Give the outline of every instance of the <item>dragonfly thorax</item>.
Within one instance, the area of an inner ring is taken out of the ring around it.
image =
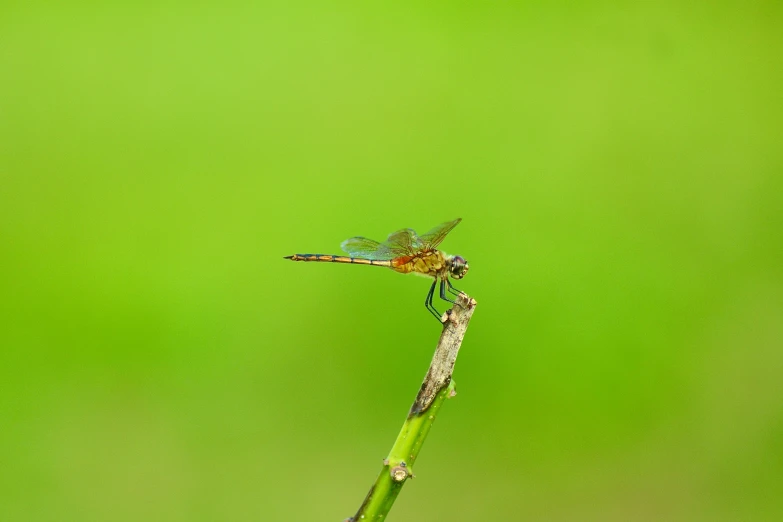
[[[455,279],[462,279],[469,269],[469,265],[467,261],[460,256],[454,255],[456,256],[449,256],[447,259],[447,267],[451,276]]]

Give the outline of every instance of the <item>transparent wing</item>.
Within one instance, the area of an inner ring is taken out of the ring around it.
[[[462,219],[458,218],[452,221],[440,224],[418,238],[421,243],[421,248],[427,250],[435,249],[443,240],[446,236]]]
[[[408,228],[399,230],[389,235],[386,241],[382,243],[363,237],[355,237],[345,240],[341,245],[341,249],[353,257],[375,260],[388,260],[403,256],[412,256],[423,250],[434,249],[461,219],[439,225],[420,238],[413,229]]]
[[[395,257],[413,255],[418,251],[421,246],[420,241],[415,231],[409,228],[405,228],[397,231],[389,235],[387,239],[382,246],[386,248],[390,253],[394,254]]]
[[[390,254],[387,248],[379,242],[363,237],[354,237],[346,240],[341,243],[341,249],[352,257],[376,260],[383,260],[392,259],[394,256]]]

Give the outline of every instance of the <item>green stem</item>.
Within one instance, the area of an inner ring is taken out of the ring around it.
[[[455,388],[453,381],[439,393],[427,411],[411,415],[406,419],[389,455],[384,461],[384,465],[379,475],[361,507],[352,520],[358,522],[362,520],[383,520],[390,510],[407,478],[414,478],[412,467],[440,408],[445,400],[452,395]]]
[[[455,384],[451,378],[455,361],[476,302],[462,293],[456,301],[462,306],[456,307],[445,314],[445,324],[431,364],[425,379],[397,438],[388,456],[384,461],[381,471],[358,511],[349,521],[380,521],[385,519],[404,484],[408,478],[414,478],[413,466],[432,425],[445,400],[455,395]]]

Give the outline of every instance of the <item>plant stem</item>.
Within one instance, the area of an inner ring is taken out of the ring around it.
[[[389,455],[384,461],[379,475],[356,514],[347,521],[384,521],[407,478],[414,478],[412,467],[416,460],[426,437],[445,400],[455,395],[455,384],[451,378],[456,359],[469,322],[477,302],[464,294],[457,297],[457,305],[443,315],[444,327],[430,366],[423,383]]]

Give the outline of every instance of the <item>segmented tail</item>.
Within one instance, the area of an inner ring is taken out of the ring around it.
[[[321,254],[295,254],[291,256],[285,256],[284,259],[289,259],[293,261],[318,262],[326,262],[345,263],[392,267],[391,260],[374,260],[344,256],[329,255]]]

